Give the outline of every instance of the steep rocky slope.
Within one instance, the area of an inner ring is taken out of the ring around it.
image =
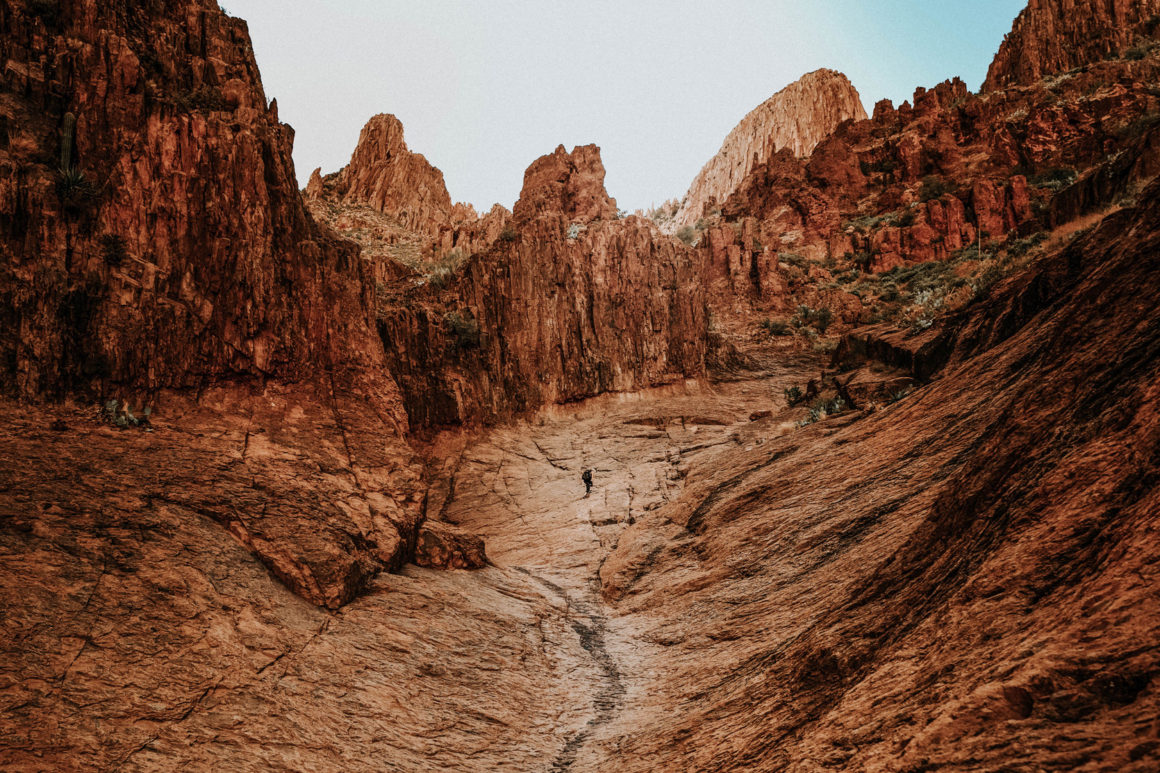
[[[1128,50],[1141,35],[1148,37],[1156,33],[1160,22],[1160,2],[1153,0],[1033,0],[1018,17],[990,68],[983,88],[984,92],[1034,83],[1043,77],[1118,56]]]
[[[808,74],[771,97],[751,112],[729,133],[717,155],[707,163],[694,180],[673,222],[674,226],[690,225],[724,203],[755,167],[766,162],[776,152],[783,149],[798,157],[808,156],[820,142],[845,120],[867,118],[859,94],[845,75],[831,70],[819,70]]]
[[[773,329],[810,332],[818,314],[834,322],[814,330],[830,337],[852,325],[889,321],[901,326],[928,325],[940,312],[963,305],[997,279],[1025,264],[1029,255],[1062,238],[1073,220],[1132,201],[1157,164],[1155,145],[1160,97],[1153,84],[1160,75],[1160,50],[1153,46],[1137,58],[1117,58],[1029,85],[974,96],[958,79],[915,92],[913,104],[879,103],[871,120],[844,123],[804,161],[783,150],[755,169],[722,208],[721,217],[704,220],[692,236],[706,268],[712,308],[737,336],[763,338],[755,323],[767,314]]]
[[[1155,598],[1160,404],[1156,383],[1160,337],[1154,288],[1160,232],[1160,187],[1152,186],[1139,209],[1125,210],[949,322],[942,335],[952,354],[933,382],[900,403],[859,420],[833,418],[746,452],[723,454],[690,471],[683,496],[625,534],[602,570],[604,592],[623,615],[653,620],[637,629],[644,638],[666,644],[653,663],[666,674],[650,693],[626,738],[610,742],[626,770],[816,769],[814,765],[866,770],[1152,770],[1159,760],[1160,615]]]

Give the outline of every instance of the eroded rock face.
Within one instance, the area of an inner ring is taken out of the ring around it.
[[[1123,58],[1093,64],[1086,70],[1029,86],[973,96],[959,78],[915,92],[913,104],[878,103],[873,120],[844,122],[804,161],[783,150],[755,168],[724,204],[720,216],[700,223],[697,237],[713,310],[736,320],[752,319],[754,312],[785,315],[802,305],[822,304],[841,322],[874,321],[876,303],[833,284],[842,270],[877,274],[922,263],[965,258],[970,248],[980,255],[1059,226],[1066,219],[1133,196],[1155,166],[1155,116],[1160,100],[1149,84],[1160,72],[1160,58],[1150,53],[1142,59]]]
[[[723,204],[755,167],[766,162],[777,151],[786,149],[796,157],[809,156],[818,144],[844,121],[851,119],[860,120],[867,117],[859,94],[844,74],[831,70],[819,70],[805,76],[773,96],[749,114],[727,137],[720,151],[702,170],[692,183],[681,209],[673,220],[678,225],[689,225],[706,214],[706,210]]]
[[[430,287],[405,303],[384,304],[378,325],[392,370],[402,385],[410,417],[419,425],[436,425],[502,417],[556,402],[572,401],[610,391],[628,391],[703,373],[706,333],[704,294],[691,252],[640,217],[617,220],[615,204],[603,187],[604,171],[597,148],[588,145],[567,153],[561,148],[533,163],[511,221],[487,251],[473,256],[445,290]]]
[[[312,221],[298,192],[291,160],[292,130],[279,122],[276,104],[266,102],[244,22],[224,14],[213,1],[185,0],[157,4],[80,1],[63,3],[0,3],[0,61],[4,61],[0,161],[0,390],[27,399],[70,396],[92,404],[111,402],[117,411],[150,409],[158,425],[183,419],[174,449],[140,449],[159,465],[158,478],[172,481],[158,496],[217,522],[291,588],[316,604],[336,608],[354,598],[375,574],[410,560],[422,509],[412,451],[406,446],[407,418],[373,326],[373,280],[355,248]]]
[[[596,145],[579,146],[569,154],[561,144],[553,153],[540,158],[527,169],[520,197],[512,212],[518,220],[528,221],[542,215],[554,215],[582,223],[598,219],[613,219],[617,213],[616,202],[609,197],[604,185],[605,171]]]
[[[1000,287],[985,301],[947,322],[935,381],[888,409],[846,424],[842,419],[691,462],[682,496],[625,532],[601,570],[604,594],[644,640],[665,645],[634,664],[664,664],[665,680],[652,682],[623,715],[634,727],[629,742],[614,745],[618,727],[602,735],[608,746],[592,745],[591,768],[612,748],[621,769],[811,770],[819,759],[835,769],[876,770],[1032,768],[1148,771],[1160,758],[1155,732],[1160,620],[1152,594],[1157,544],[1152,514],[1160,502],[1156,477],[1141,468],[1160,453],[1157,302],[1140,298],[1140,286],[1156,286],[1160,191],[1154,184],[1139,208],[1114,214],[1096,230]],[[687,710],[670,709],[692,694]]]
[[[422,567],[442,569],[482,569],[487,563],[483,538],[450,524],[430,520],[423,523],[418,532],[414,563]]]
[[[1129,48],[1139,34],[1153,35],[1160,24],[1160,0],[1031,0],[1030,4],[1016,19],[991,66],[983,88],[984,92],[1031,84],[1044,77],[1119,55]]]
[[[370,119],[363,129],[349,165],[337,175],[337,193],[346,204],[365,205],[396,218],[400,224],[408,229],[432,235],[453,221],[453,206],[441,172],[430,164],[424,156],[407,150],[402,123],[393,115],[380,114]]]
[[[152,13],[134,3],[82,1],[50,5],[9,1],[0,7],[0,57],[5,63],[4,137],[0,145],[0,308],[0,385],[24,397],[107,391],[110,383],[145,389],[194,387],[223,378],[302,378],[319,367],[381,367],[380,348],[371,331],[370,287],[357,253],[311,222],[298,194],[291,161],[292,130],[278,121],[276,105],[266,103],[244,23],[202,0],[169,3],[164,13]]]

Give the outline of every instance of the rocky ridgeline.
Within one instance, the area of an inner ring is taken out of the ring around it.
[[[1140,36],[1153,36],[1160,25],[1160,0],[1032,0],[1027,8],[1019,15],[990,67],[983,91],[988,92],[1015,86],[1028,86],[1043,78],[1106,59],[1115,58],[1130,50]]]
[[[851,323],[875,315],[873,298],[856,298],[831,285],[836,274],[856,269],[869,274],[962,256],[968,246],[982,252],[1049,229],[1074,215],[1134,194],[1156,155],[1151,142],[1160,99],[1153,85],[1160,74],[1160,59],[1153,52],[1141,59],[1115,59],[1026,87],[980,95],[971,94],[959,79],[917,91],[911,104],[879,103],[872,119],[844,123],[805,160],[783,150],[755,168],[724,205],[721,217],[706,221],[696,238],[714,284],[713,306],[750,315],[754,303],[773,311],[787,311],[802,303],[822,303]],[[1127,176],[1101,173],[1105,165],[1123,163],[1122,151],[1140,145],[1131,162],[1143,166]],[[787,258],[802,263],[802,271],[786,270]],[[1093,188],[1089,177],[1106,181]]]
[[[751,112],[729,133],[717,155],[707,163],[694,180],[673,222],[673,226],[691,225],[724,203],[737,189],[756,166],[764,163],[778,151],[785,150],[797,157],[807,157],[820,142],[846,120],[867,118],[858,93],[845,75],[836,71],[823,69],[810,73],[771,97]]]
[[[691,252],[641,217],[618,218],[616,205],[604,188],[605,171],[596,146],[583,146],[569,153],[562,147],[531,165],[512,217],[488,249],[473,256],[452,275],[446,288],[426,283],[414,289],[415,277],[402,280],[412,288],[382,305],[378,324],[392,369],[402,387],[412,422],[428,426],[494,419],[553,403],[577,400],[609,391],[628,391],[704,373],[706,326],[704,296]]]

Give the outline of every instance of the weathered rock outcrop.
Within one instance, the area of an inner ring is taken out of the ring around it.
[[[1123,54],[1141,34],[1152,36],[1160,26],[1160,0],[1031,0],[1029,6],[1016,18],[1012,30],[1005,38],[990,68],[982,91],[987,92],[1014,86],[1027,86],[1042,78]]]
[[[414,231],[433,235],[453,221],[453,206],[441,172],[429,163],[424,156],[407,150],[402,123],[393,115],[380,114],[370,119],[363,129],[350,162],[337,176],[336,193],[345,204],[368,206],[393,217],[404,227]]]
[[[0,385],[24,397],[103,389],[114,383],[144,389],[196,387],[218,379],[253,376],[299,378],[321,367],[374,367],[382,363],[372,332],[369,287],[357,253],[309,220],[298,193],[290,157],[292,130],[279,122],[275,103],[267,105],[243,22],[225,15],[209,0],[174,1],[163,15],[128,3],[30,3],[10,1],[0,5],[0,60],[4,60],[4,130],[0,142],[0,348]]]
[[[988,254],[1031,238],[1041,240],[1066,220],[1131,198],[1155,173],[1154,135],[1160,96],[1150,84],[1160,73],[1160,59],[1154,50],[1142,57],[1102,61],[1078,72],[1026,87],[973,96],[959,78],[915,92],[913,104],[878,103],[872,120],[844,122],[803,161],[784,149],[757,166],[723,205],[720,217],[704,220],[697,236],[713,308],[742,321],[757,309],[775,316],[820,303],[843,323],[880,321],[883,305],[897,297],[891,289],[870,296],[864,286],[854,295],[834,282],[840,273],[849,287],[863,273],[879,274],[932,261],[975,261],[962,270],[971,272],[986,262]],[[980,276],[955,278],[960,300],[969,296],[966,285],[981,286]]]
[[[237,432],[238,446],[194,440],[175,452],[172,500],[219,522],[293,589],[315,603],[336,607],[348,601],[381,569],[397,567],[410,557],[421,512],[417,472],[404,439],[408,422],[373,326],[373,282],[353,246],[311,220],[299,195],[291,160],[292,130],[279,122],[276,105],[266,101],[244,22],[224,14],[212,0],[172,0],[162,5],[88,0],[48,3],[0,1],[0,61],[5,62],[0,110],[0,391],[28,399],[71,396],[112,406],[107,420],[127,422],[150,408],[157,423],[184,416],[185,426],[218,438]],[[290,481],[326,470],[305,492]],[[272,462],[258,448],[278,447]],[[209,473],[217,464],[231,471],[220,476]]]
[[[577,147],[569,154],[562,144],[554,152],[535,161],[525,172],[523,188],[513,211],[518,221],[530,221],[542,215],[557,216],[583,223],[599,219],[614,219],[617,214],[616,202],[607,193],[604,186],[605,171],[598,148],[594,145]]]
[[[446,291],[428,286],[405,302],[385,304],[380,312],[379,327],[392,369],[403,389],[409,414],[416,424],[431,426],[511,415],[551,403],[577,400],[609,391],[629,391],[703,373],[706,335],[704,293],[691,252],[640,217],[616,218],[616,205],[604,189],[604,170],[597,147],[585,145],[568,154],[562,147],[536,161],[527,171],[524,187],[510,223],[489,249],[469,259]]]
[[[763,164],[779,150],[787,149],[796,157],[809,156],[818,144],[844,121],[851,119],[859,120],[867,117],[859,95],[845,75],[831,70],[819,70],[808,74],[773,96],[750,113],[730,132],[717,155],[709,161],[694,180],[680,209],[673,221],[676,226],[692,224],[705,215],[708,209],[722,205],[757,165]]]

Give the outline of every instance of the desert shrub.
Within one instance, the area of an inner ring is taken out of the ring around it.
[[[518,233],[510,225],[503,228],[498,237],[498,241],[501,243],[510,243],[516,241],[518,237]]]
[[[99,199],[100,191],[79,168],[71,167],[58,169],[57,180],[57,191],[63,207],[67,213],[76,214],[87,209]]]
[[[696,246],[699,241],[697,230],[692,226],[685,225],[676,232],[676,238],[691,247]]]
[[[576,223],[572,223],[568,228],[566,234],[566,238],[571,241],[577,240],[580,234],[585,230],[584,227]]]
[[[221,111],[227,109],[227,104],[220,90],[216,87],[204,84],[195,89],[179,93],[174,99],[175,106],[183,112],[204,111]]]
[[[145,427],[149,425],[152,411],[150,407],[145,407],[141,415],[136,415],[127,401],[123,404],[117,399],[112,399],[105,403],[101,413],[103,419],[108,423],[122,429],[133,427]]]
[[[797,268],[804,268],[807,266],[808,262],[806,258],[796,253],[778,253],[778,261]]]
[[[892,404],[896,403],[909,396],[911,393],[911,389],[906,389],[895,392],[888,398],[887,403]]]
[[[645,213],[645,217],[659,224],[671,221],[680,210],[681,204],[680,200],[673,199],[663,203],[661,206],[652,208]]]
[[[941,177],[937,175],[929,175],[923,179],[922,185],[919,191],[919,199],[923,202],[928,202],[932,200],[938,199],[951,192],[951,186]]]
[[[1149,54],[1150,47],[1144,45],[1140,45],[1128,49],[1124,54],[1124,59],[1132,61],[1138,61],[1143,59]]]
[[[784,395],[787,405],[791,407],[802,401],[803,396],[802,390],[795,385],[784,390]]]
[[[1048,169],[1032,176],[1028,180],[1032,186],[1057,191],[1070,185],[1079,177],[1078,172],[1074,169],[1061,167]]]
[[[803,427],[815,423],[828,416],[840,414],[845,411],[848,406],[844,400],[840,397],[836,397],[831,400],[821,399],[817,400],[810,408],[806,417],[797,423],[797,427]]]
[[[1003,277],[1003,271],[996,263],[990,263],[986,269],[975,278],[972,284],[976,297],[984,295]]]
[[[468,260],[469,256],[464,250],[455,249],[446,254],[432,267],[427,271],[426,282],[437,289],[442,289],[450,284],[459,270]]]
[[[792,329],[789,324],[783,321],[770,319],[766,319],[760,325],[762,330],[768,335],[772,337],[777,336],[785,336],[792,335]]]
[[[1041,244],[1046,240],[1047,236],[1046,232],[1040,232],[1021,239],[1015,239],[1008,243],[1006,247],[1007,252],[1010,257],[1015,258],[1021,257],[1035,247]]]
[[[823,336],[834,318],[831,310],[825,307],[813,309],[805,305],[801,305],[792,321],[793,326],[800,328],[811,328]]]
[[[921,316],[914,321],[912,325],[912,331],[916,333],[922,332],[932,327],[934,323],[933,319],[925,316]]]
[[[480,343],[480,332],[478,322],[473,318],[465,316],[457,311],[452,311],[445,316],[444,321],[448,331],[453,338],[455,345],[457,349],[469,349],[478,347]]]

